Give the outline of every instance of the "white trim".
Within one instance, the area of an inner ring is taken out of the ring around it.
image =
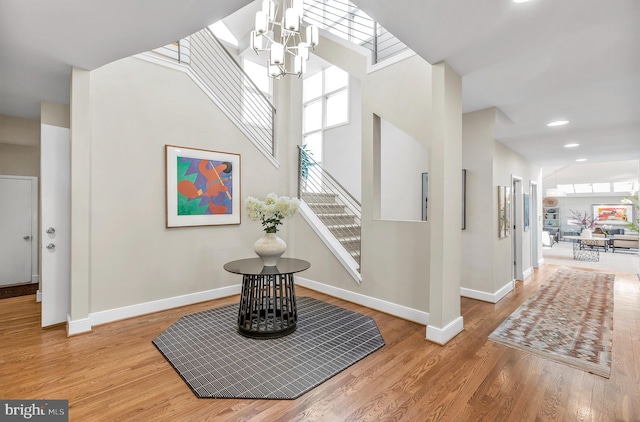
[[[36,294],[36,302],[38,302],[38,303],[42,301],[42,293],[39,289]]]
[[[144,52],[132,57],[152,63],[170,68],[184,73],[189,76],[192,80],[211,100],[220,110],[224,111],[228,119],[236,124],[236,126],[259,151],[272,163],[277,170],[281,166],[274,156],[271,155],[261,146],[253,140],[245,128],[246,124],[243,122],[238,122],[237,119],[232,118],[233,114],[192,70],[189,66],[180,64],[170,60],[162,58],[150,52]]]
[[[67,314],[67,336],[70,336],[89,332],[93,331],[92,330],[91,318],[85,318],[73,321],[71,320],[71,316]]]
[[[496,303],[504,297],[508,293],[513,290],[515,285],[514,281],[510,281],[494,293],[490,293],[461,287],[460,290],[460,295],[464,297],[483,301],[491,303]]]
[[[420,324],[427,325],[429,320],[429,313],[382,300],[318,282],[295,275],[295,283],[303,287],[370,308]]]
[[[530,277],[533,273],[533,269],[534,268],[530,267],[524,271],[523,274],[523,281]]]
[[[359,266],[356,260],[348,253],[344,247],[335,237],[310,208],[303,199],[301,200],[299,209],[300,213],[307,222],[328,248],[336,257],[355,281],[360,284],[362,280],[361,275],[358,271]]]
[[[174,308],[211,300],[234,295],[241,293],[241,284],[231,286],[178,296],[124,307],[91,313],[87,319],[75,320],[68,320],[68,334],[72,335],[91,331],[92,326],[108,323],[124,319],[152,313]]]
[[[459,316],[448,324],[443,328],[438,328],[427,324],[426,335],[426,339],[435,343],[442,345],[444,345],[463,330],[463,317]]]
[[[544,263],[544,258],[540,258],[542,259],[538,260],[538,268],[540,268]]]

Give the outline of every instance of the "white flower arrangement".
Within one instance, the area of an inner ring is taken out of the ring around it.
[[[264,201],[258,200],[257,198],[249,196],[245,199],[245,206],[248,212],[248,216],[251,220],[256,221],[260,220],[264,231],[267,233],[276,233],[279,227],[285,218],[293,217],[297,212],[301,202],[296,198],[290,198],[286,196],[282,196],[278,197],[275,193],[269,193]]]

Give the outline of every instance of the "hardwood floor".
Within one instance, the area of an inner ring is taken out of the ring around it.
[[[610,380],[488,341],[487,336],[545,281],[558,266],[546,265],[524,283],[518,282],[516,288],[496,305],[463,298],[461,304],[466,329],[446,345],[440,346],[424,340],[426,327],[302,288],[297,289],[298,296],[310,296],[374,317],[387,345],[296,400],[287,401],[215,399],[198,399],[150,341],[182,315],[237,302],[236,296],[143,316],[95,327],[92,333],[67,338],[64,327],[43,330],[39,327],[40,309],[32,295],[0,301],[0,399],[69,399],[71,421],[478,421],[640,421],[640,282],[635,274],[615,273],[613,361]]]

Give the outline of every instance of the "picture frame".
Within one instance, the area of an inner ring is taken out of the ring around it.
[[[524,193],[523,194],[523,204],[524,226],[524,232],[529,231],[530,225],[530,194],[526,192]]]
[[[511,233],[511,186],[505,186],[505,237],[509,237]]]
[[[422,221],[428,221],[428,209],[427,205],[428,199],[428,173],[424,172],[426,173],[422,173],[422,198],[421,202],[422,206]]]
[[[170,145],[165,145],[166,228],[241,224],[241,198],[240,185],[241,159],[240,154]]]
[[[592,214],[599,224],[614,225],[626,225],[633,222],[633,206],[629,204],[592,204]]]
[[[505,231],[506,224],[506,215],[505,190],[506,186],[498,186],[498,232],[499,238],[505,238],[506,229]]]
[[[462,169],[462,199],[461,197],[462,205],[461,226],[462,230],[466,230],[466,173],[466,169]]]

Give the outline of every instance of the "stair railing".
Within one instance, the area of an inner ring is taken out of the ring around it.
[[[273,156],[275,152],[274,143],[274,131],[275,109],[268,98],[264,95],[208,27],[191,36],[190,67],[195,75],[202,81],[224,106],[228,115],[260,149]]]
[[[337,36],[364,47],[372,52],[372,64],[379,63],[408,49],[408,47],[355,5],[347,0],[334,0],[330,2],[323,0],[317,0],[305,4],[304,20],[308,23],[313,24]]]
[[[316,197],[319,202],[315,202],[316,214],[327,215],[332,215],[336,214],[335,204],[345,207],[343,212],[353,218],[353,223],[346,223],[337,218],[333,222],[329,216],[329,220],[324,220],[327,227],[341,243],[350,242],[356,242],[357,248],[347,248],[358,263],[361,253],[360,246],[361,224],[361,203],[327,171],[308,154],[302,147],[298,146],[299,157],[298,198],[308,201]],[[334,203],[327,202],[322,198],[335,197]]]
[[[266,155],[275,163],[274,124],[276,111],[270,100],[256,85],[239,64],[208,27],[189,37],[154,50],[152,52],[186,66],[189,74],[245,135]]]

